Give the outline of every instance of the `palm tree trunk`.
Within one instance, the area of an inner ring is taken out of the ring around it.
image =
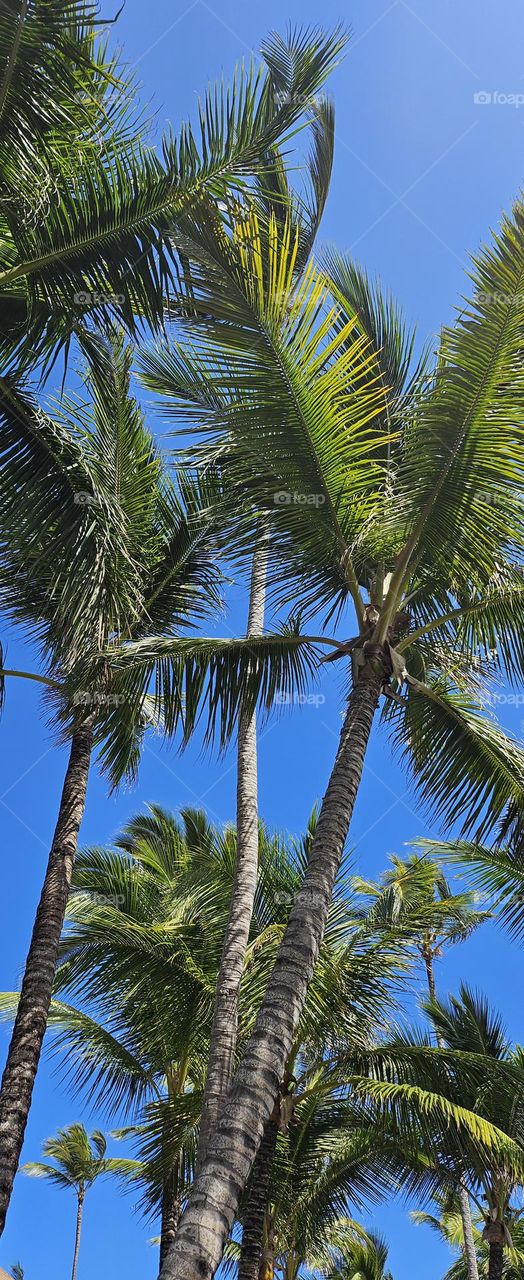
[[[422,954],[426,970],[429,995],[431,1000],[436,1000],[436,989],[434,977],[433,958],[430,951],[425,946],[422,950]]]
[[[478,1263],[474,1239],[470,1200],[466,1188],[459,1182],[458,1190],[460,1214],[464,1236],[463,1252],[466,1263],[468,1280],[479,1280]],[[429,994],[432,1000],[436,1000],[436,988],[434,976],[433,954],[429,947],[423,947],[422,952],[426,970]],[[437,1033],[437,1045],[444,1048],[442,1039]]]
[[[471,1212],[471,1206],[469,1196],[465,1188],[459,1184],[459,1201],[464,1240],[464,1255],[466,1262],[468,1280],[479,1280],[478,1264],[473,1232],[473,1226]]]
[[[197,1178],[173,1246],[162,1271],[162,1280],[212,1280],[218,1265],[265,1128],[277,1098],[325,928],[331,898],[363,770],[364,759],[388,663],[387,654],[379,648],[360,670],[359,678],[350,695],[337,754],[322,806],[303,883],[296,897],[254,1029],[210,1147],[204,1167]]]
[[[211,1135],[214,1131],[232,1080],[237,1038],[239,993],[250,929],[257,878],[259,830],[258,802],[257,741],[256,715],[254,713],[240,718],[238,737],[237,768],[237,849],[230,907],[217,983],[207,1071],[202,1107],[197,1166],[202,1167]],[[265,527],[261,526],[253,558],[247,632],[249,637],[263,632],[267,568],[267,535]]]
[[[164,1190],[162,1205],[160,1251],[159,1263],[160,1273],[168,1252],[175,1238],[181,1209],[180,1197],[178,1193],[177,1178],[170,1180]]]
[[[246,1210],[244,1216],[241,1253],[237,1280],[260,1280],[261,1271],[264,1265],[263,1249],[264,1245],[264,1228],[273,1161],[276,1147],[280,1114],[280,1108],[277,1102],[265,1129],[263,1138],[254,1161],[246,1191]]]
[[[502,1280],[504,1263],[504,1246],[502,1242],[498,1241],[491,1241],[489,1247],[488,1280]]]
[[[60,938],[71,881],[80,824],[83,816],[93,737],[92,727],[91,723],[78,727],[73,735],[69,760],[64,781],[58,818],[28,954],[19,1002],[0,1090],[0,1235],[3,1230],[23,1142],[51,999]]]
[[[75,1244],[71,1280],[76,1280],[77,1269],[79,1252],[81,1235],[83,1211],[84,1195],[80,1193],[78,1196],[77,1213]]]

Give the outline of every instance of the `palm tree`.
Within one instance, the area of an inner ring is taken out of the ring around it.
[[[392,1273],[386,1268],[388,1251],[385,1241],[380,1236],[369,1232],[367,1241],[356,1241],[348,1247],[347,1251],[341,1254],[338,1261],[337,1270],[327,1275],[326,1280],[382,1280],[393,1280]]]
[[[523,1142],[521,1095],[524,1084],[524,1056],[519,1046],[512,1048],[507,1040],[500,1017],[490,1010],[487,1001],[478,997],[462,986],[459,1000],[453,998],[446,1004],[434,1001],[430,1006],[430,1016],[443,1044],[462,1053],[475,1053],[483,1055],[485,1059],[508,1065],[514,1070],[515,1090],[505,1104],[502,1096],[495,1091],[481,1086],[475,1099],[464,1090],[463,1101],[489,1118],[519,1143]],[[486,1207],[483,1236],[489,1247],[488,1280],[499,1280],[503,1274],[505,1250],[512,1247],[510,1228],[512,1213],[512,1199],[516,1178],[503,1165],[495,1161],[486,1167],[473,1158],[470,1173],[476,1188],[482,1191]]]
[[[237,789],[236,812],[237,847],[235,874],[231,891],[231,899],[217,980],[205,1086],[203,1095],[198,1154],[199,1163],[203,1162],[210,1137],[214,1129],[233,1077],[238,1025],[238,1010],[241,981],[250,929],[257,878],[259,834],[258,793],[258,761],[256,712],[253,708],[239,718],[237,750]],[[266,531],[262,528],[254,551],[251,573],[247,637],[260,635],[264,628],[267,554]]]
[[[459,1208],[453,1198],[441,1196],[436,1198],[436,1208],[440,1211],[438,1216],[422,1211],[412,1211],[411,1217],[416,1224],[430,1227],[450,1248],[463,1254],[463,1243],[462,1222]],[[511,1231],[512,1247],[507,1249],[503,1272],[504,1280],[521,1280],[524,1273],[524,1231],[519,1212],[511,1215]],[[487,1280],[489,1264],[489,1245],[483,1234],[484,1220],[481,1213],[476,1213],[473,1225],[473,1232],[478,1264],[478,1272],[482,1280]],[[452,1264],[443,1280],[467,1280],[467,1271],[463,1256]]]
[[[240,987],[257,881],[258,826],[257,730],[255,709],[239,716],[237,755],[237,862],[218,978],[199,1136],[198,1165],[203,1162],[209,1141],[232,1081],[236,1044]],[[327,198],[333,162],[334,114],[332,106],[326,98],[315,104],[312,121],[313,149],[306,168],[306,177],[309,181],[309,195],[298,200],[296,193],[291,187],[281,159],[275,155],[272,165],[257,174],[257,202],[266,220],[273,215],[281,226],[289,216],[299,241],[300,250],[297,255],[296,274],[298,281],[311,252]],[[264,624],[268,550],[270,526],[266,517],[259,520],[251,568],[249,607],[247,637],[263,634]],[[210,235],[207,223],[204,247]],[[215,225],[221,234],[221,224],[217,221]]]
[[[130,329],[141,323],[160,324],[188,217],[199,215],[209,199],[223,197],[245,183],[276,144],[290,136],[298,124],[305,122],[308,106],[338,58],[346,40],[341,30],[327,37],[316,31],[294,31],[286,41],[275,35],[264,44],[265,73],[253,66],[237,71],[230,85],[212,86],[200,108],[198,129],[184,123],[177,137],[163,139],[161,157],[151,143],[136,104],[136,90],[129,73],[108,54],[96,3],[72,0],[29,0],[3,9],[0,22],[0,192],[5,215],[1,238],[0,293],[0,341],[4,357],[15,354],[17,367],[51,359],[75,334],[88,343],[90,328],[116,316]]]
[[[476,887],[493,898],[493,909],[514,938],[520,941],[524,933],[524,869],[522,855],[522,831],[520,815],[510,810],[506,816],[495,844],[488,846],[480,843],[464,841],[419,841],[420,845],[427,853],[467,867]]]
[[[57,982],[57,996],[50,1010],[50,1031],[71,1082],[114,1119],[124,1108],[129,1124],[119,1133],[134,1137],[137,1161],[128,1167],[131,1184],[141,1189],[144,1210],[161,1214],[161,1262],[165,1257],[193,1171],[212,1014],[214,985],[219,964],[235,863],[235,830],[215,831],[198,811],[184,810],[179,823],[156,807],[128,823],[112,850],[91,849],[78,854]],[[364,936],[358,920],[352,921],[345,880],[332,907],[324,945],[301,1026],[302,1064],[297,1076],[297,1114],[310,1118],[309,1101],[318,1058],[344,1035],[359,1043],[367,1043],[373,1027],[383,1023],[385,1009],[394,1003],[394,988],[403,976],[403,964],[389,945]],[[312,832],[299,845],[290,847],[261,829],[259,866],[253,916],[241,988],[240,1040],[243,1044],[252,1026],[307,858]],[[247,1215],[258,1205],[264,1218],[268,1202],[259,1183],[244,1208]],[[320,1125],[321,1137],[328,1123],[326,1108]],[[325,1148],[319,1152],[317,1166],[322,1167]],[[12,996],[3,1003],[12,1010]]]
[[[163,470],[160,457],[129,388],[130,353],[118,340],[113,347],[102,344],[89,376],[90,403],[63,401],[63,420],[49,420],[33,405],[27,411],[39,424],[41,457],[38,471],[33,473],[31,455],[15,452],[0,475],[5,520],[0,562],[0,597],[6,610],[38,639],[46,674],[6,673],[40,679],[53,701],[54,710],[71,743],[57,822],[25,970],[18,1009],[0,1092],[0,1227],[4,1223],[27,1120],[52,990],[58,947],[70,885],[93,747],[113,785],[137,769],[143,733],[156,719],[149,700],[137,689],[136,678],[111,680],[103,650],[121,636],[146,634],[154,616],[166,633],[193,625],[219,604],[216,525],[218,516],[211,510],[212,480],[198,486],[187,475],[178,486]],[[181,719],[173,709],[172,724]]]
[[[459,998],[453,997],[446,1003],[433,1000],[426,1005],[438,1047],[418,1032],[399,1034],[376,1050],[360,1055],[360,1069],[367,1075],[363,1090],[385,1116],[391,1143],[398,1141],[399,1168],[404,1163],[403,1190],[419,1192],[438,1202],[444,1192],[456,1194],[457,1173],[481,1214],[484,1239],[488,1245],[488,1280],[499,1280],[503,1273],[505,1253],[511,1246],[511,1223],[515,1217],[512,1195],[524,1182],[522,1127],[522,1102],[524,1098],[524,1077],[521,1048],[509,1046],[499,1016],[490,1010],[487,1001],[462,986]],[[461,1135],[445,1122],[447,1103],[468,1109],[471,1121]],[[487,1146],[480,1134],[486,1123],[506,1136],[506,1152],[496,1140]],[[424,1094],[429,1101],[425,1119]]]
[[[355,889],[364,896],[363,912],[367,927],[379,931],[393,931],[405,946],[413,946],[424,965],[430,999],[436,996],[434,965],[446,947],[465,941],[491,914],[487,911],[479,910],[476,896],[472,890],[454,894],[446,878],[440,860],[415,853],[404,858],[391,854],[389,867],[378,883],[357,877],[354,882]]]
[[[41,1162],[30,1162],[22,1166],[22,1172],[32,1177],[45,1178],[57,1186],[75,1190],[77,1201],[76,1229],[71,1280],[76,1280],[82,1225],[84,1202],[86,1194],[97,1178],[111,1173],[121,1175],[128,1162],[106,1156],[107,1143],[104,1134],[97,1129],[89,1136],[82,1123],[74,1123],[45,1141],[43,1147],[43,1154],[55,1163]]]
[[[185,811],[179,824],[157,808],[132,820],[112,850],[88,849],[78,857],[57,986],[75,1002],[52,1001],[50,1030],[71,1084],[113,1116],[127,1111],[125,1134],[134,1138],[137,1158],[126,1163],[130,1184],[141,1189],[143,1209],[162,1216],[162,1260],[166,1255],[193,1173],[214,990],[235,862],[234,832],[216,833],[199,812]],[[450,1073],[457,1073],[457,1094],[489,1078],[485,1058],[468,1065],[448,1054],[442,1068],[433,1058],[436,1049],[409,1055],[401,1047],[373,1048],[376,1034],[395,1005],[395,989],[402,980],[405,962],[386,935],[379,945],[352,911],[345,879],[340,883],[289,1068],[287,1094],[280,1100],[276,1155],[270,1150],[266,1183],[260,1173],[240,1212],[245,1232],[255,1209],[262,1217],[265,1266],[275,1253],[293,1279],[301,1263],[318,1257],[322,1239],[328,1266],[335,1237],[340,1240],[348,1200],[357,1205],[394,1186],[421,1133],[425,1163],[455,1134],[454,1159],[463,1158],[466,1140],[477,1143],[477,1150],[502,1152],[508,1168],[515,1168],[514,1149],[497,1130],[448,1100]],[[240,1049],[249,1036],[313,839],[312,830],[292,857],[280,841],[261,836],[261,856],[253,922],[242,987]],[[394,1094],[395,1120],[408,1108],[410,1145],[398,1154],[399,1132],[383,1129]],[[251,1256],[257,1270],[241,1271],[250,1259],[241,1256],[239,1274],[259,1276],[260,1236],[253,1237]],[[13,1009],[13,997],[3,1003]]]
[[[173,1236],[181,1204],[193,1171],[212,1015],[214,986],[219,965],[236,857],[235,829],[215,830],[199,811],[184,810],[179,822],[156,806],[130,821],[111,850],[88,849],[78,855],[56,990],[75,1000],[75,1005],[54,999],[50,1014],[50,1029],[58,1032],[57,1044],[78,1087],[86,1090],[89,1100],[98,1100],[113,1118],[124,1108],[131,1123],[120,1133],[135,1137],[138,1159],[130,1169],[131,1182],[141,1188],[144,1210],[161,1214],[161,1262]],[[242,986],[242,1038],[253,1018],[276,946],[275,931],[280,937],[300,875],[282,841],[261,830],[258,881]]]
[[[223,241],[192,249],[192,306],[200,312],[176,341],[161,346],[143,361],[147,385],[166,396],[168,409],[207,433],[203,451],[218,450],[232,482],[262,511],[272,512],[271,575],[280,602],[293,601],[295,629],[297,611],[332,614],[352,604],[358,634],[344,641],[324,636],[334,656],[351,661],[352,682],[335,763],[321,810],[309,863],[254,1030],[164,1271],[164,1280],[208,1280],[214,1273],[282,1082],[319,946],[380,697],[385,693],[384,719],[423,798],[444,821],[480,837],[492,829],[510,803],[522,804],[524,775],[522,752],[481,709],[486,677],[502,668],[513,678],[521,676],[523,580],[518,567],[523,532],[518,495],[522,480],[521,349],[524,216],[520,204],[473,266],[473,300],[443,333],[437,361],[431,371],[412,366],[413,338],[391,301],[345,258],[332,253],[323,272],[311,264],[297,289],[293,274],[296,240],[272,220],[267,232],[255,213],[239,223],[226,211]],[[127,649],[120,662],[142,661],[145,689],[155,669],[179,670],[178,647],[161,638]],[[261,655],[266,638],[250,647]],[[268,257],[267,278],[258,265]]]

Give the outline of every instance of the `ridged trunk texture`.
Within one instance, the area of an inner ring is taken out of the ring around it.
[[[76,1280],[80,1245],[83,1213],[84,1195],[80,1194],[78,1197],[75,1242],[71,1280]]]
[[[502,1280],[504,1264],[504,1245],[499,1241],[491,1241],[489,1245],[489,1253],[488,1280]]]
[[[468,1280],[479,1280],[478,1264],[473,1232],[473,1228],[470,1199],[465,1188],[459,1185],[459,1196],[460,1212],[463,1230],[464,1240],[464,1256],[466,1261]]]
[[[223,1253],[223,1249],[266,1126],[276,1102],[325,927],[335,879],[338,870],[363,769],[364,758],[388,661],[375,658],[361,668],[359,680],[351,692],[342,729],[338,751],[320,814],[304,879],[295,901],[250,1041],[239,1067],[200,1176],[196,1180],[190,1199],[162,1272],[162,1280],[212,1280]]]
[[[257,880],[259,827],[258,806],[257,733],[256,717],[254,713],[240,718],[237,757],[237,804],[236,808],[237,850],[229,913],[217,983],[206,1082],[203,1099],[197,1165],[199,1169],[203,1164],[210,1138],[215,1129],[232,1081],[237,1038],[239,993],[250,929]],[[248,637],[262,634],[264,622],[267,564],[267,538],[263,528],[253,558],[247,631]]]
[[[243,1229],[241,1254],[237,1280],[260,1280],[262,1270],[264,1266],[264,1228],[273,1161],[276,1147],[280,1114],[278,1101],[268,1122],[252,1168],[246,1191],[246,1206]]]
[[[84,811],[87,783],[93,738],[91,726],[77,728],[72,738],[70,755],[63,787],[59,813],[29,949],[17,1012],[0,1089],[0,1235],[3,1230],[22,1147],[46,1026],[55,974],[59,944],[71,882],[79,830]]]
[[[160,1273],[168,1252],[175,1239],[181,1208],[180,1199],[177,1188],[178,1180],[176,1173],[165,1188],[162,1203],[160,1249],[159,1263]]]

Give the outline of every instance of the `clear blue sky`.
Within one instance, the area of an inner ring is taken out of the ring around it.
[[[208,81],[257,49],[266,31],[293,23],[350,24],[354,34],[347,58],[330,82],[337,109],[337,141],[333,185],[321,235],[347,249],[390,284],[425,338],[433,339],[443,321],[449,320],[465,286],[466,260],[519,190],[523,171],[524,111],[501,96],[524,94],[522,59],[524,20],[521,0],[409,0],[321,0],[268,0],[258,5],[238,1],[128,0],[118,25],[118,42],[143,83],[144,99],[158,109],[159,120],[175,124],[194,109],[197,94]],[[0,798],[0,826],[4,865],[0,952],[0,985],[7,990],[16,985],[27,946],[54,823],[65,760],[47,732],[37,687],[17,682],[10,687],[0,735],[4,750]],[[298,833],[328,777],[340,721],[340,686],[335,673],[318,688],[326,700],[271,721],[261,735],[261,808],[268,823]],[[219,763],[193,746],[183,757],[154,739],[147,743],[137,789],[108,799],[102,782],[92,773],[83,842],[107,842],[127,815],[152,799],[174,808],[184,804],[204,805],[217,822],[234,817],[233,757]],[[58,1280],[69,1275],[74,1205],[65,1194],[20,1176],[0,1252],[3,1267],[21,1259],[28,1280]],[[379,874],[388,852],[430,829],[378,734],[371,749],[352,834],[357,867],[368,874]],[[151,1280],[156,1276],[156,1253],[146,1242],[152,1231],[133,1213],[131,1200],[119,1198],[108,1184],[90,1193],[78,1280],[100,1277]],[[513,1038],[523,1038],[521,1003],[507,975],[522,969],[522,955],[492,926],[443,963],[438,975],[441,990],[454,988],[462,976],[482,987],[503,1011]],[[438,1280],[450,1259],[427,1232],[410,1227],[403,1204],[379,1207],[368,1220],[388,1236],[394,1280],[414,1280],[424,1259],[424,1280]],[[38,1159],[41,1141],[58,1127],[80,1116],[90,1125],[97,1119],[73,1102],[46,1062],[39,1076],[24,1157]],[[9,639],[9,666],[28,665],[33,659],[28,647],[12,634]],[[521,735],[524,708],[507,706],[503,720],[510,731]],[[225,635],[244,623],[238,599],[224,625]],[[497,103],[479,105],[476,93],[502,94]]]

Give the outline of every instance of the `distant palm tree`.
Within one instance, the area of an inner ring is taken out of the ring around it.
[[[494,1151],[486,1156],[468,1136],[465,1141],[463,1156],[463,1177],[484,1218],[482,1237],[487,1246],[487,1274],[490,1280],[501,1280],[512,1259],[514,1222],[518,1224],[520,1215],[514,1204],[514,1196],[524,1179],[524,1159],[522,1155],[524,1144],[523,1106],[524,1098],[524,1054],[520,1045],[512,1046],[507,1039],[501,1019],[485,999],[462,986],[459,998],[452,997],[447,1003],[433,1000],[427,1008],[443,1054],[457,1053],[464,1062],[475,1055],[484,1068],[477,1080],[450,1079],[446,1091],[448,1096],[497,1127],[510,1138],[520,1156],[515,1164]],[[439,1161],[454,1166],[445,1137]],[[499,1085],[487,1082],[493,1068],[499,1072]]]
[[[341,1251],[337,1264],[337,1268],[327,1275],[326,1280],[393,1280],[392,1273],[386,1269],[388,1250],[385,1242],[380,1236],[369,1232],[367,1241],[354,1240],[348,1247],[346,1251]]]
[[[365,895],[365,919],[367,927],[380,932],[392,932],[408,947],[412,947],[423,962],[430,999],[436,996],[434,965],[446,947],[466,940],[478,926],[489,918],[490,912],[479,909],[475,894],[471,891],[454,893],[446,878],[440,861],[426,853],[416,853],[404,858],[390,854],[390,865],[378,883],[356,877],[353,883],[356,890]]]
[[[461,1217],[459,1211],[459,1206],[455,1196],[444,1195],[434,1197],[436,1213],[413,1211],[410,1216],[417,1225],[424,1225],[436,1232],[442,1241],[455,1251],[461,1248],[463,1241]],[[512,1247],[507,1249],[502,1273],[505,1280],[524,1280],[524,1225],[521,1211],[511,1215],[510,1231]],[[489,1244],[483,1233],[484,1220],[482,1214],[477,1213],[473,1223],[473,1233],[477,1256],[478,1270],[481,1280],[487,1280],[489,1265]],[[457,1259],[446,1273],[444,1280],[467,1280],[466,1262],[463,1256]]]
[[[77,1198],[76,1230],[71,1280],[76,1280],[81,1234],[84,1201],[87,1192],[97,1178],[106,1174],[127,1172],[129,1161],[106,1157],[106,1138],[98,1129],[89,1136],[82,1123],[76,1123],[58,1131],[57,1135],[46,1140],[43,1146],[43,1153],[52,1159],[54,1163],[30,1162],[22,1166],[21,1171],[32,1177],[45,1178],[60,1187],[74,1190]],[[17,1269],[13,1268],[13,1275],[18,1279],[23,1273],[17,1263]]]

